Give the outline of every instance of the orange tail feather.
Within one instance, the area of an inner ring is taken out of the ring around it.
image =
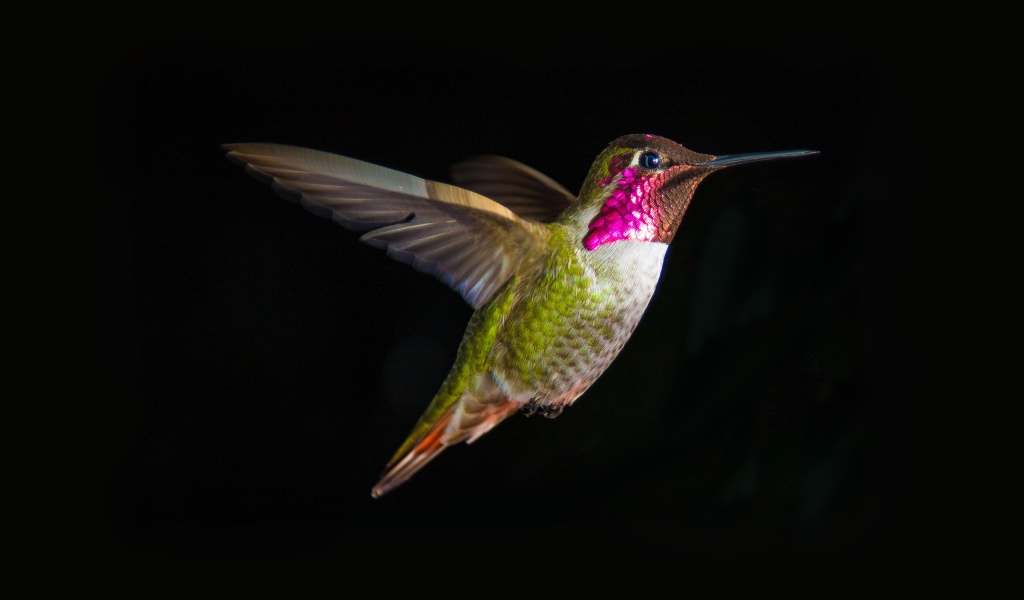
[[[386,472],[372,489],[372,496],[377,499],[402,484],[437,456],[447,447],[442,442],[446,428],[451,418],[451,412],[444,415],[413,448],[400,459],[391,462],[386,468]]]

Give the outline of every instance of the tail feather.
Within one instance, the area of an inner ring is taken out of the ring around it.
[[[481,395],[487,399],[482,401],[475,396],[465,395],[460,401],[438,416],[436,420],[417,442],[406,441],[412,447],[405,452],[405,444],[386,467],[384,474],[372,490],[372,497],[378,498],[401,485],[435,458],[446,448],[461,442],[471,443],[523,406],[519,403],[511,401],[501,394]]]
[[[406,481],[442,452],[448,446],[443,443],[445,431],[451,418],[451,411],[444,415],[416,445],[397,462],[393,461],[386,468],[385,473],[371,491],[373,498],[379,498],[400,485]]]

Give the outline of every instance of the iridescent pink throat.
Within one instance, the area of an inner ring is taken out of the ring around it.
[[[643,178],[641,169],[634,167],[623,170],[614,190],[604,204],[599,213],[588,226],[589,233],[583,240],[584,247],[592,251],[602,245],[621,240],[654,241],[658,235],[657,218],[658,207],[652,202],[652,191],[656,184],[652,178]],[[608,179],[598,185],[607,185],[614,173]]]

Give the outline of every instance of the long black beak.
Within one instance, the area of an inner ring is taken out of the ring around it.
[[[797,150],[791,151],[764,152],[717,156],[703,165],[715,169],[734,166],[748,163],[771,160],[786,158],[792,158],[810,155],[818,154],[819,152],[815,150]]]

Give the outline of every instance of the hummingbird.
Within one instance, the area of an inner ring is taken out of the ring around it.
[[[358,239],[450,286],[474,309],[450,371],[426,409],[386,465],[371,494],[376,499],[399,487],[451,445],[474,442],[516,412],[553,418],[575,402],[607,369],[632,335],[658,286],[665,256],[699,183],[713,172],[736,165],[816,154],[814,149],[715,156],[694,152],[671,140],[652,134],[629,134],[614,140],[596,156],[577,196],[541,172],[509,158],[480,154],[451,166],[452,185],[324,151],[270,143],[234,143],[221,146],[227,156],[284,197],[363,235]]]

